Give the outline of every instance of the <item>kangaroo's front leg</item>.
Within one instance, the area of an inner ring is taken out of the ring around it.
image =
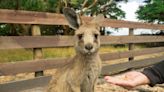
[[[81,92],[95,92],[96,78],[90,78],[89,76],[86,78],[85,79],[81,85]]]
[[[71,87],[69,88],[73,91],[71,92],[81,92],[80,89],[80,84],[76,83],[74,79],[74,82],[73,80],[69,80],[67,81],[69,86]]]
[[[95,92],[95,87],[97,82],[96,82],[98,78],[99,72],[99,70],[94,68],[88,69],[91,71],[88,72],[84,78],[84,79],[81,85],[81,92]]]

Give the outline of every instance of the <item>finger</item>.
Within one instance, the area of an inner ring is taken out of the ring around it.
[[[110,83],[121,86],[127,88],[133,88],[133,81],[129,80],[125,80],[114,77],[106,76],[105,78],[108,83]]]
[[[105,80],[110,83],[115,84],[115,82],[119,81],[121,79],[114,77],[107,76],[103,78],[105,79]]]
[[[104,79],[107,80],[108,80],[109,77],[110,79],[110,76],[105,76]]]
[[[123,79],[123,81],[126,77],[126,75],[119,75],[115,76],[105,76],[104,79],[107,80],[112,78],[113,80],[113,78],[116,79]]]
[[[118,82],[122,81],[122,79],[114,77],[106,76],[104,79],[108,82],[114,84],[118,83]]]

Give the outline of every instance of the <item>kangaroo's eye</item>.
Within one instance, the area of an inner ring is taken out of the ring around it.
[[[94,34],[95,39],[99,38],[98,37],[98,34]]]
[[[83,37],[83,34],[78,34],[78,38],[80,41]]]

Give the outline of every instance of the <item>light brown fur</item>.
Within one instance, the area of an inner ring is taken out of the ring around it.
[[[101,71],[101,62],[98,51],[100,46],[100,42],[99,35],[100,35],[99,31],[99,27],[95,21],[97,21],[98,20],[93,20],[89,23],[85,23],[81,24],[79,22],[79,27],[77,27],[73,25],[73,28],[76,29],[75,36],[74,35],[75,45],[76,54],[73,59],[70,60],[70,63],[67,64],[63,67],[59,68],[57,72],[53,77],[48,87],[47,92],[94,92],[96,81]],[[72,9],[67,9],[70,10]],[[66,14],[65,16],[67,16]],[[72,11],[71,12],[72,14]]]

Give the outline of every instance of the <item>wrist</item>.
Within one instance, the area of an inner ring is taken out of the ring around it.
[[[143,79],[142,77],[143,81],[143,84],[150,84],[150,80],[149,79],[145,74],[141,72]]]

